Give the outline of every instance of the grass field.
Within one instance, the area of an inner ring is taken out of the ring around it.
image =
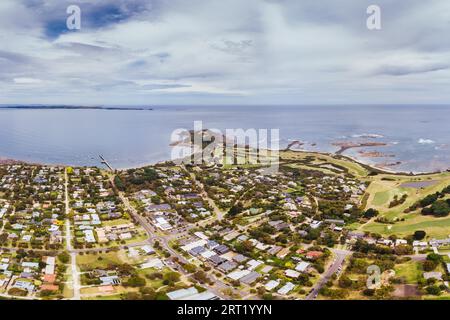
[[[375,222],[371,222],[361,227],[361,230],[378,233],[384,235],[392,235],[405,236],[413,234],[417,230],[425,230],[427,234],[427,238],[447,238],[450,234],[450,217],[442,218],[437,218],[421,215],[416,213],[408,216],[405,221],[397,222],[394,224],[384,224]]]
[[[115,252],[102,253],[101,255],[89,254],[77,255],[77,263],[80,267],[81,271],[88,267],[92,269],[93,268],[106,268],[110,264],[119,264],[130,263],[134,262],[129,259],[124,251],[119,251]]]
[[[321,154],[309,152],[284,151],[280,153],[280,155],[282,160],[303,160],[308,157],[316,158],[311,162],[312,166],[304,165],[303,164],[304,168],[312,169],[317,170],[324,172],[324,171],[331,172],[325,168],[318,168],[317,165],[326,165],[328,164],[335,165],[346,168],[350,174],[360,177],[366,177],[369,172],[363,167],[357,163],[347,159],[327,154]]]
[[[435,237],[442,238],[449,236],[450,232],[450,217],[438,218],[431,216],[424,216],[417,212],[404,214],[404,210],[426,196],[441,190],[450,184],[450,173],[442,173],[419,176],[391,175],[384,174],[372,177],[372,181],[367,191],[369,195],[366,208],[372,208],[376,209],[380,212],[380,216],[396,223],[392,224],[383,224],[375,222],[374,219],[364,225],[360,226],[360,230],[378,233],[384,235],[394,235],[404,236],[412,234],[417,230],[425,230],[429,238]],[[407,194],[407,200],[402,204],[389,209],[389,205],[396,195],[400,198],[403,194]],[[414,182],[429,182],[431,181],[435,182],[427,186],[421,188],[409,187],[405,187],[404,184]]]
[[[298,163],[292,163],[291,166],[304,169],[312,169],[328,174],[337,174],[326,168],[318,166],[329,164],[345,168],[352,174],[359,179],[370,183],[367,191],[368,197],[365,209],[372,208],[377,209],[380,213],[380,217],[384,217],[390,221],[395,221],[395,224],[383,224],[375,222],[374,219],[363,225],[355,224],[349,227],[353,229],[378,233],[385,236],[395,234],[401,236],[411,235],[415,230],[425,230],[429,238],[442,238],[450,236],[450,216],[445,218],[437,218],[430,216],[423,216],[416,212],[405,214],[404,210],[426,196],[441,190],[450,184],[450,173],[446,172],[433,174],[415,175],[380,173],[371,177],[367,168],[355,161],[341,157],[328,154],[321,154],[310,152],[284,151],[280,153],[282,160],[304,160],[307,158],[311,160],[308,164]],[[407,200],[402,204],[389,209],[389,205],[396,195],[400,198],[403,194],[407,194]],[[424,183],[422,187],[416,187],[404,186],[408,183],[418,183]]]
[[[401,277],[405,279],[407,285],[408,284],[416,284],[422,273],[423,272],[420,264],[414,261],[410,261],[405,263],[396,265],[394,269],[397,277]]]

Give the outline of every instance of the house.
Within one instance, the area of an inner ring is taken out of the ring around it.
[[[271,291],[277,287],[279,286],[280,282],[281,281],[275,280],[269,280],[271,281],[267,282],[265,286],[264,286],[266,290]]]
[[[433,239],[429,241],[431,242],[429,242],[431,246],[438,247],[448,245],[450,245],[450,238],[448,238],[446,239],[439,240]]]
[[[210,250],[206,249],[204,250],[206,251],[204,251],[200,254],[202,258],[203,257],[205,259],[209,259],[211,257],[216,255],[216,253]]]
[[[141,270],[142,269],[153,268],[161,270],[164,266],[163,262],[160,259],[156,258],[154,259],[148,260],[148,261],[140,265]]]
[[[423,241],[422,242],[420,241],[415,240],[414,242],[413,240],[413,246],[415,247],[426,248],[428,245],[428,243]]]
[[[106,232],[104,228],[96,228],[96,232],[99,244],[100,243],[105,243],[109,241],[106,235]]]
[[[203,252],[207,250],[207,249],[202,246],[197,246],[199,247],[192,248],[189,252],[191,255],[196,256],[200,255]]]
[[[235,231],[231,232],[225,235],[223,238],[225,241],[230,241],[238,237],[239,236],[239,232]]]
[[[141,250],[143,250],[145,254],[149,255],[155,253],[155,250],[149,245],[145,245],[141,247]]]
[[[155,226],[163,231],[166,231],[172,229],[172,225],[163,217],[156,217],[155,220]]]
[[[304,230],[299,230],[298,233],[302,238],[306,237],[308,234],[308,232]]]
[[[40,289],[43,291],[57,291],[59,290],[59,286],[52,284],[45,284],[41,285]]]
[[[227,277],[233,280],[238,280],[247,275],[251,273],[251,271],[249,270],[237,270],[228,274]]]
[[[212,300],[220,300],[220,298],[216,296],[216,295],[209,291],[205,291],[200,293],[181,298],[180,300],[191,300],[196,301],[203,300],[201,301]]]
[[[129,232],[125,232],[127,233],[121,233],[119,236],[120,239],[123,240],[127,240],[132,239],[132,234]]]
[[[276,255],[278,258],[282,259],[286,257],[290,252],[289,248],[283,248],[283,249],[279,251]]]
[[[239,254],[235,255],[232,259],[234,261],[240,264],[240,263],[244,263],[245,261],[249,260],[249,258],[241,254]]]
[[[310,263],[302,261],[300,262],[299,262],[295,268],[296,271],[304,273],[305,272],[306,272],[310,265]]]
[[[295,285],[292,283],[291,282],[287,282],[284,286],[277,291],[277,293],[281,295],[285,295],[287,294],[295,288]]]
[[[33,283],[29,281],[19,280],[17,280],[13,286],[15,288],[17,288],[29,291],[30,292],[32,292],[33,291],[35,287]]]
[[[257,272],[253,271],[239,279],[240,282],[245,284],[250,285],[256,281],[257,279],[261,277],[261,276],[262,275]]]
[[[85,236],[85,241],[89,243],[95,243],[96,241],[94,234],[92,230],[83,230],[83,232]]]
[[[168,204],[154,204],[152,205],[148,206],[147,205],[146,210],[152,212],[162,211],[166,211],[171,209],[171,206]]]
[[[207,242],[206,245],[209,249],[213,249],[218,246],[220,245],[216,242],[212,240],[211,240]]]
[[[195,294],[198,294],[198,290],[194,287],[192,287],[185,289],[181,289],[169,292],[166,294],[169,298],[171,300],[180,300],[185,297],[191,296]]]
[[[227,260],[217,255],[216,255],[209,257],[208,260],[209,261],[215,266],[216,266],[226,261],[227,261]]]
[[[47,264],[45,268],[45,274],[47,275],[51,275],[55,273],[55,265],[53,264]]]
[[[218,247],[214,248],[214,252],[215,250],[219,255],[224,254],[228,252],[229,251],[231,250],[226,246],[224,245],[219,245]]]
[[[43,277],[43,281],[44,283],[53,284],[56,280],[56,275],[54,274],[45,274]]]
[[[278,252],[282,250],[282,248],[283,247],[279,246],[274,245],[272,248],[267,251],[269,254],[274,255],[278,253]]]
[[[102,283],[102,285],[119,285],[121,282],[119,277],[117,276],[104,276],[99,278]]]
[[[202,232],[195,232],[194,235],[203,240],[208,240],[208,237]]]
[[[261,261],[256,260],[252,259],[253,260],[248,261],[247,264],[249,270],[253,270],[257,268],[259,266],[263,264],[263,262]]]
[[[31,262],[22,262],[21,266],[25,268],[38,269],[39,267],[39,263]]]
[[[198,291],[195,287],[191,287],[189,288],[176,290],[171,292],[166,293],[170,300],[215,300],[219,299],[217,296],[209,291],[205,291],[200,293]]]
[[[322,221],[312,221],[310,225],[310,226],[312,229],[316,229],[319,228],[322,223]]]
[[[311,260],[315,260],[319,258],[323,255],[323,252],[317,251],[309,251],[311,252],[307,252],[306,257],[307,259]]]
[[[270,272],[273,268],[272,266],[266,266],[261,269],[261,273],[266,274]]]
[[[290,269],[289,269],[285,271],[285,275],[290,278],[298,278],[300,275],[300,273],[294,270]]]
[[[440,272],[425,272],[423,275],[426,280],[434,278],[434,279],[442,281],[442,273]]]
[[[277,224],[275,227],[276,230],[279,231],[286,229],[290,229],[289,228],[290,225],[288,223],[284,222],[283,223]]]
[[[227,261],[217,266],[217,269],[225,273],[227,273],[233,270],[237,267],[237,263],[236,263],[232,261]]]
[[[241,236],[237,237],[237,240],[241,242],[248,240],[248,236],[244,235],[239,235]]]

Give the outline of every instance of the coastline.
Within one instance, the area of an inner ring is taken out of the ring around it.
[[[0,110],[4,109],[5,110],[12,110],[10,109],[17,110],[98,110],[119,111],[153,111],[153,108],[135,107],[117,107],[95,106],[0,106]]]
[[[348,161],[353,162],[367,169],[367,170],[381,174],[385,174],[401,176],[405,176],[418,177],[426,175],[433,175],[440,174],[446,172],[450,172],[450,168],[444,171],[416,172],[408,172],[391,170],[383,168],[379,168],[370,164],[364,162],[359,159],[353,157],[348,155],[326,152],[289,149],[280,149],[279,152],[288,151],[298,153],[304,153],[320,155],[326,155],[328,156],[342,158]],[[31,165],[65,167],[69,166],[80,167],[88,167],[92,165],[82,165],[84,166],[69,164],[51,164],[47,163],[35,162],[26,161],[18,159],[13,159],[5,157],[0,156],[0,165],[7,165],[22,164]],[[122,171],[132,169],[137,169],[166,162],[171,160],[169,159],[160,161],[144,163],[136,166],[119,168],[114,168],[114,170]],[[104,166],[99,159],[99,164],[94,166],[100,168]]]

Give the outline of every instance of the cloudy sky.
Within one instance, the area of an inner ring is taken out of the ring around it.
[[[247,104],[447,104],[450,96],[450,1],[438,0],[339,0],[142,0],[0,0],[0,104],[82,104],[86,105]],[[371,31],[366,28],[367,8],[371,3],[381,7],[382,30]],[[66,28],[67,6],[75,4],[81,8],[81,30],[71,31]]]

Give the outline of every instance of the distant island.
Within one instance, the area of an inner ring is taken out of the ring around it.
[[[132,110],[136,111],[137,110],[143,110],[150,111],[154,109],[147,107],[122,107],[100,106],[81,106],[59,105],[53,105],[49,106],[45,105],[9,105],[1,106],[0,104],[0,109],[65,109],[78,110],[82,109],[89,110],[121,110],[128,111]]]

